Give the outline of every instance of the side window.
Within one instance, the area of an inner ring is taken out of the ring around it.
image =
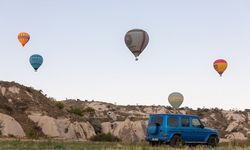
[[[181,126],[184,127],[189,127],[190,125],[189,117],[181,117]]]
[[[158,116],[155,116],[151,118],[150,121],[149,125],[152,126],[158,125],[161,126],[162,124],[163,118]]]
[[[156,117],[155,120],[156,125],[157,125],[161,126],[162,124],[162,122],[163,118],[161,117]]]
[[[201,124],[198,118],[192,118],[192,126],[195,127],[200,127],[201,125]]]
[[[168,120],[168,126],[173,127],[178,127],[179,123],[178,125],[178,118],[176,117],[169,117]]]

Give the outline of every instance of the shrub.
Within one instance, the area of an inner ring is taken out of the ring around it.
[[[37,136],[36,135],[34,130],[29,130],[27,134],[27,137],[31,139],[36,139]]]
[[[81,116],[83,116],[82,110],[79,108],[72,108],[67,112],[71,113]]]
[[[7,105],[3,105],[4,109],[6,109],[10,114],[13,110],[12,107]]]
[[[101,122],[99,119],[95,118],[92,118],[92,117],[88,119],[89,123],[93,126],[94,129],[96,134],[101,134],[102,129]]]
[[[12,134],[8,134],[8,137],[13,138],[14,138],[16,137]]]
[[[113,135],[110,133],[104,134],[106,133],[102,133],[100,134],[99,134],[90,138],[91,141],[95,141],[110,142],[120,142],[121,140],[117,137]]]
[[[32,89],[27,87],[26,86],[26,90],[30,93],[32,93]]]
[[[52,101],[56,101],[56,99],[52,97],[48,97],[49,100]]]
[[[1,122],[0,120],[0,136],[2,136],[2,130],[1,130],[3,127],[2,123],[3,124],[2,120]]]
[[[84,114],[90,115],[88,116],[91,117],[95,116],[95,109],[91,108],[92,107],[88,107],[86,108],[82,111]]]
[[[84,109],[83,112],[94,114],[95,113],[95,109],[91,108],[92,107],[88,107]]]
[[[41,132],[42,134],[42,129],[36,125],[34,125],[31,129],[30,127],[30,131],[29,129],[27,133],[27,138],[33,139],[37,139],[41,136],[42,136]]]
[[[63,109],[64,107],[64,103],[62,102],[56,102],[56,105],[59,109]]]

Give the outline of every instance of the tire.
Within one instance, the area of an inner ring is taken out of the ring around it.
[[[210,136],[207,143],[209,146],[214,147],[218,145],[219,141],[218,137],[216,136]]]
[[[155,142],[152,141],[148,143],[150,144],[148,145],[154,146],[158,146],[159,143],[154,141]]]
[[[191,143],[187,145],[190,147],[195,147],[199,144],[195,143]]]
[[[175,147],[179,147],[183,146],[184,142],[181,137],[182,136],[176,135],[174,135],[171,139],[169,144],[171,145],[169,146]]]
[[[148,128],[148,133],[154,135],[158,133],[158,127],[156,126],[151,126],[149,127]]]

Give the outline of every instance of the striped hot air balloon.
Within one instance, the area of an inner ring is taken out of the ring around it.
[[[21,32],[18,34],[18,39],[21,44],[22,44],[23,48],[28,41],[29,41],[30,37],[31,36],[27,33],[25,32]]]
[[[125,36],[124,41],[125,39],[125,43],[129,50],[132,52],[136,59],[134,60],[138,60],[138,57],[146,47],[149,41],[149,37],[146,31],[145,31],[141,29],[135,29],[128,31]]]
[[[222,76],[223,72],[226,70],[227,66],[228,65],[226,60],[222,59],[217,59],[219,60],[214,61],[213,65],[215,70],[219,73],[220,76]]]

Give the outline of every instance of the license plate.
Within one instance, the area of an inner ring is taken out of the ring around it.
[[[158,141],[158,138],[152,138],[152,141]]]

